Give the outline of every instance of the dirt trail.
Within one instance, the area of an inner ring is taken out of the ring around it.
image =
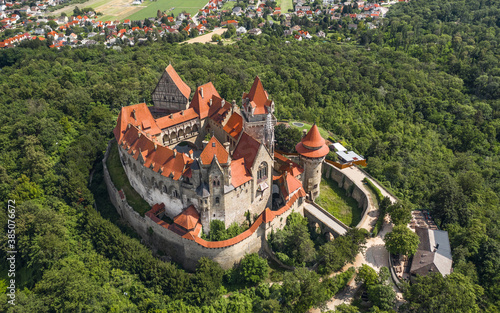
[[[212,32],[193,38],[183,42],[188,43],[205,43],[210,42],[212,41],[211,37],[213,36],[211,35],[217,34],[222,35],[226,30],[227,29],[217,28],[212,31]]]

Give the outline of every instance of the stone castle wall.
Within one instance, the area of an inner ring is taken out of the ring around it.
[[[196,266],[198,259],[202,257],[207,257],[219,263],[223,269],[227,269],[231,268],[236,264],[247,254],[256,252],[262,254],[266,253],[263,247],[267,234],[273,229],[281,228],[286,224],[286,219],[290,213],[295,212],[303,213],[303,204],[296,201],[289,207],[280,209],[271,221],[264,221],[263,214],[259,216],[250,229],[234,238],[228,240],[217,242],[208,242],[200,238],[195,241],[183,238],[157,223],[148,217],[142,217],[128,204],[124,195],[117,190],[112,181],[107,168],[106,163],[113,140],[109,142],[103,161],[104,178],[110,199],[121,217],[125,219],[140,236],[145,243],[155,249],[163,251],[178,263],[188,270],[194,270]]]
[[[338,186],[346,190],[349,196],[350,196],[356,200],[358,204],[358,207],[363,208],[363,217],[366,211],[369,206],[369,195],[362,190],[361,187],[356,184],[339,169],[333,165],[323,161],[323,166],[322,171],[323,177],[331,179],[338,183]],[[356,227],[360,226],[358,224]]]

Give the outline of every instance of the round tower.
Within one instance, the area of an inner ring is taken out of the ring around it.
[[[320,134],[315,123],[303,139],[295,147],[300,156],[300,163],[304,170],[302,178],[303,187],[313,200],[319,196],[320,190],[322,164],[329,150]]]

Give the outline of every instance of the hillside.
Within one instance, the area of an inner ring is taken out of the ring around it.
[[[418,208],[429,208],[439,226],[448,231],[453,251],[455,280],[450,280],[447,302],[458,301],[465,292],[469,296],[459,310],[479,309],[494,312],[500,304],[500,105],[499,1],[446,1],[424,0],[394,6],[382,28],[357,32],[352,44],[305,41],[286,44],[269,29],[256,39],[244,39],[233,45],[173,45],[159,42],[137,47],[123,47],[121,52],[102,48],[50,50],[46,48],[17,48],[0,51],[0,98],[1,116],[0,197],[4,210],[0,210],[0,225],[7,225],[7,199],[16,200],[18,289],[16,310],[27,312],[86,311],[144,311],[155,308],[176,312],[198,312],[203,305],[218,311],[239,307],[241,312],[263,311],[268,307],[288,312],[318,303],[309,299],[302,303],[279,287],[263,290],[244,287],[227,299],[220,296],[228,290],[201,274],[189,274],[172,263],[159,261],[122,225],[118,228],[95,211],[94,201],[104,217],[114,218],[104,210],[106,196],[89,191],[89,179],[93,169],[97,169],[121,106],[145,101],[151,103],[150,93],[169,61],[192,89],[211,80],[223,98],[239,102],[243,92],[250,89],[254,77],[258,74],[275,102],[278,118],[315,122],[344,140],[355,150],[368,158],[368,171]],[[7,304],[4,288],[0,283],[0,311],[13,310]],[[405,309],[412,312],[421,305],[419,298],[408,295],[411,304]],[[0,258],[6,258],[7,236],[2,233]],[[437,301],[429,290],[427,302]],[[6,278],[7,268],[2,268],[2,278]]]

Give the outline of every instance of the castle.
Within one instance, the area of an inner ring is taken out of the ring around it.
[[[274,127],[277,122],[274,115],[275,105],[264,88],[260,79],[256,77],[249,92],[242,95],[241,106],[236,105],[236,101],[229,102],[221,97],[211,82],[197,87],[192,97],[190,88],[169,64],[151,95],[155,106],[149,107],[144,103],[122,107],[114,133],[123,167],[132,187],[153,207],[145,216],[183,238],[207,245],[200,238],[201,232],[209,233],[211,220],[222,220],[226,228],[233,223],[242,224],[249,216],[261,218],[261,223],[266,223],[292,206],[299,212],[305,198],[315,199],[319,194],[322,162],[329,151],[315,124],[296,147],[298,154],[293,160],[274,151]],[[160,219],[166,215],[174,222],[168,224]],[[280,225],[285,225],[281,218]]]

